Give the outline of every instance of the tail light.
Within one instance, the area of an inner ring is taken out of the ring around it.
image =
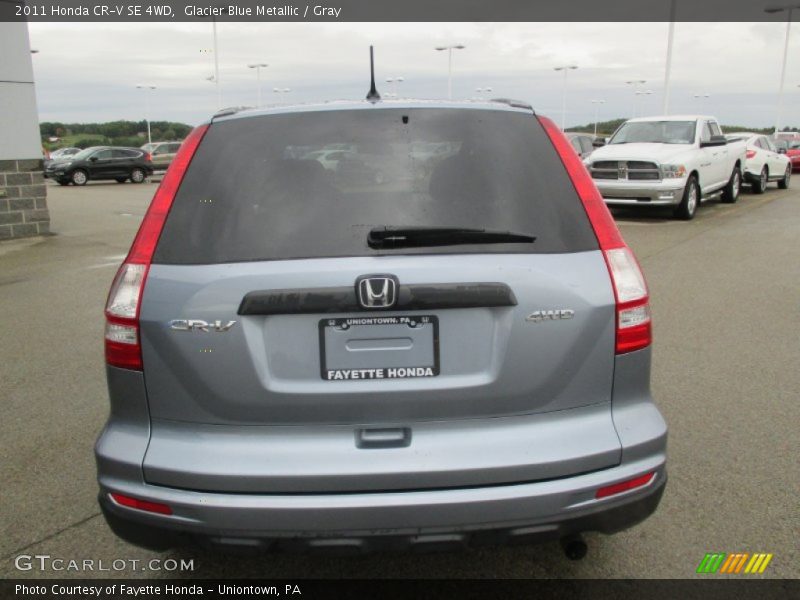
[[[747,150],[746,153],[746,159],[751,159],[755,157],[756,155],[756,151],[754,150]]]
[[[195,152],[209,125],[203,125],[194,129],[181,146],[156,192],[137,233],[128,255],[115,276],[106,302],[105,351],[106,363],[112,366],[135,370],[142,370],[139,318],[142,296],[151,261],[165,221],[182,180]]]
[[[149,162],[150,161],[152,160],[152,157],[150,153],[149,152],[145,152],[144,159]]]
[[[616,303],[616,353],[621,354],[644,348],[652,343],[652,331],[648,289],[642,272],[632,252],[625,243],[605,203],[585,167],[560,129],[548,118],[539,115],[538,119],[557,151],[582,202],[604,256],[610,275]]]

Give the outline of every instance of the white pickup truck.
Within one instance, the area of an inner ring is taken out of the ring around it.
[[[605,145],[594,151],[584,162],[606,203],[610,205],[663,206],[675,206],[674,215],[685,220],[693,219],[700,201],[720,196],[723,202],[735,202],[739,194],[747,145],[741,141],[729,141],[724,137],[716,119],[709,116],[655,116],[632,119],[622,124]]]

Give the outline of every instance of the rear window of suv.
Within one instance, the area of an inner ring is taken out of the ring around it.
[[[533,115],[501,110],[414,108],[378,108],[248,116],[211,124],[192,161],[170,211],[153,260],[163,264],[200,264],[305,258],[399,254],[484,253],[556,253],[597,250],[597,242],[577,193],[545,131]],[[373,249],[366,244],[370,229],[382,227],[458,227],[508,231],[536,236],[535,243],[479,244],[413,248]]]

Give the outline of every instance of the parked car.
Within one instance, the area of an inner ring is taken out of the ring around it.
[[[70,157],[53,161],[46,167],[45,176],[54,179],[61,185],[72,183],[76,185],[84,185],[91,180],[115,180],[120,183],[130,180],[134,183],[141,183],[154,172],[150,155],[140,149],[132,148],[96,146],[88,148]]]
[[[800,172],[800,141],[793,141],[788,143],[788,146],[786,152],[787,157],[790,159],[792,166],[794,172]]]
[[[67,147],[54,150],[50,154],[50,159],[62,158],[66,157],[73,156],[78,153],[82,149],[75,147]]]
[[[201,537],[220,547],[337,549],[434,548],[480,541],[536,541],[560,537],[572,558],[585,552],[581,531],[617,532],[643,520],[655,510],[666,484],[666,425],[651,397],[649,381],[652,339],[648,292],[642,272],[572,146],[554,123],[522,103],[364,102],[228,111],[195,129],[187,138],[152,201],[131,248],[112,285],[106,307],[105,351],[111,412],[96,445],[100,505],[110,527],[125,540],[150,548],[177,546]],[[386,186],[333,176],[316,160],[289,158],[297,146],[321,147],[338,141],[355,143],[361,153],[404,145],[406,158],[418,142],[444,143],[459,150],[417,177],[418,160],[401,161],[408,174]]]
[[[587,158],[594,150],[594,135],[572,132],[567,132],[565,135],[572,145],[578,155],[583,159]]]
[[[766,135],[743,132],[725,136],[730,140],[743,140],[746,144],[746,155],[745,168],[743,174],[744,182],[750,185],[754,193],[761,194],[766,190],[768,183],[772,181],[777,182],[780,189],[788,189],[792,171],[792,160],[784,153],[780,153],[774,142]]]
[[[304,156],[304,160],[313,160],[318,162],[322,165],[324,169],[331,171],[336,171],[342,161],[354,155],[354,152],[347,150],[329,149],[327,150],[318,150],[310,152]]]
[[[48,165],[57,160],[64,160],[80,152],[80,148],[68,147],[70,148],[65,148],[57,149],[47,154],[43,162],[45,170],[45,178],[46,176],[46,170]]]
[[[180,147],[181,142],[173,141],[175,142],[154,142],[143,145],[140,149],[150,154],[153,168],[157,170],[165,170],[171,163]]]
[[[675,216],[685,220],[693,219],[700,202],[720,196],[723,202],[735,202],[739,195],[745,158],[745,144],[741,140],[729,142],[723,135],[716,118],[708,116],[656,116],[629,120],[620,127],[603,147],[596,149],[585,163],[607,204],[629,206],[673,206]]]

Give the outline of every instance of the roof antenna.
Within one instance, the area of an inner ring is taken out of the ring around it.
[[[370,63],[371,85],[370,89],[366,97],[367,100],[374,103],[380,101],[381,97],[376,88],[375,82],[374,63],[373,51],[373,47],[374,46],[370,45]]]

